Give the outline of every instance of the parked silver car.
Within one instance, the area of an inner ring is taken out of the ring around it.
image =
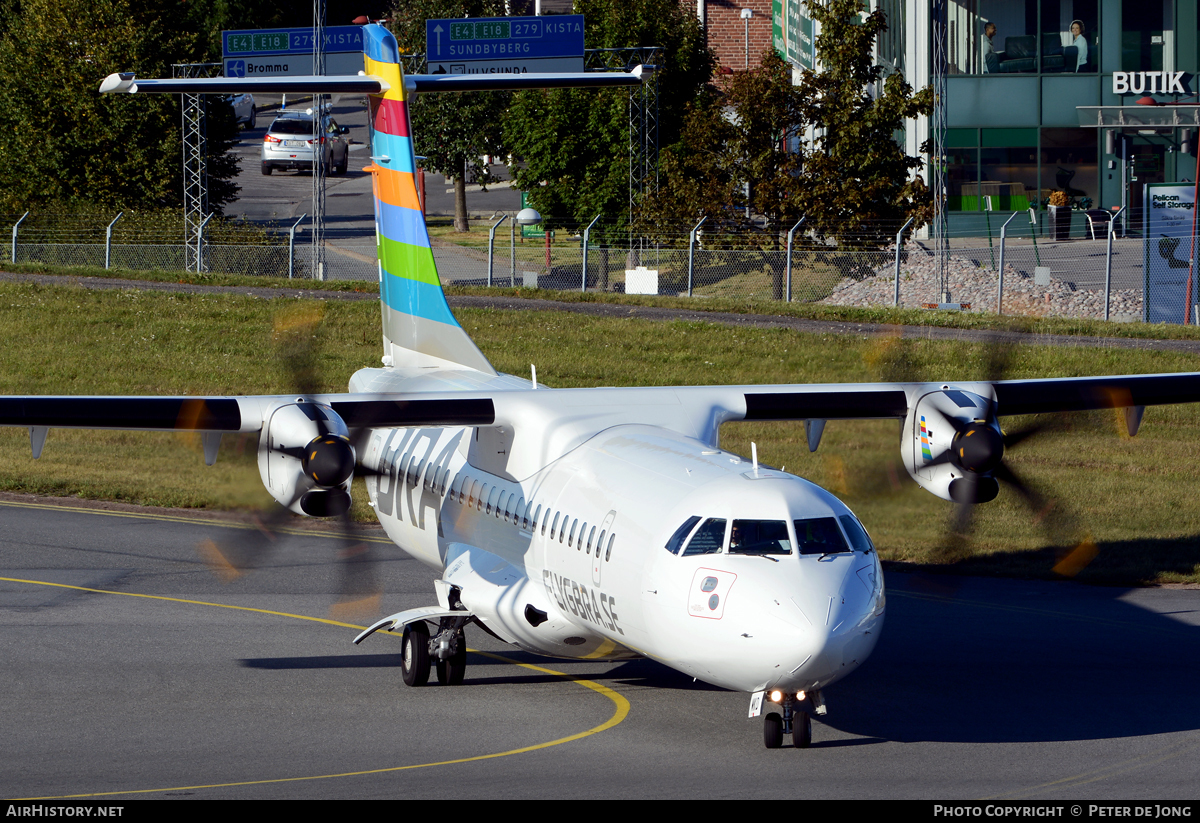
[[[286,111],[275,119],[264,136],[261,153],[263,175],[270,175],[274,169],[312,170],[314,155],[313,114],[311,110],[301,111]],[[345,173],[348,165],[349,143],[345,136],[349,133],[349,128],[340,126],[327,114],[321,116],[320,144],[322,161],[329,174],[340,175]]]
[[[249,93],[229,95],[228,99],[234,111],[236,122],[240,125],[244,125],[246,129],[255,129],[257,112],[254,97]]]

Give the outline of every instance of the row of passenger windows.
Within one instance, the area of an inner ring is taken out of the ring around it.
[[[615,540],[615,534],[599,527],[558,512],[554,512],[552,519],[550,507],[527,501],[516,492],[512,492],[463,476],[451,487],[450,498],[461,504],[482,511],[528,531],[541,534],[575,549],[601,558],[602,551],[605,561],[610,561]]]
[[[551,520],[549,508],[539,504],[535,508],[517,493],[492,486],[463,474],[450,482],[450,497],[460,504],[471,506],[528,531],[536,532],[540,526],[541,534],[568,546],[600,557],[603,551],[605,561],[610,561],[616,534],[584,521],[581,528],[579,519],[556,512]],[[416,487],[421,480],[426,461],[416,457],[415,450],[420,438],[413,437],[410,446],[410,451],[401,458],[398,471],[399,480],[410,488]],[[441,496],[446,496],[450,470],[447,466],[436,465],[424,477],[424,488]]]
[[[677,529],[665,546],[670,553],[685,556],[718,553],[727,548],[728,554],[769,555],[791,555],[793,540],[786,520],[734,519],[731,526],[726,519],[691,516]],[[792,525],[800,554],[828,554],[855,551],[869,552],[875,547],[857,519],[851,515],[793,520]]]

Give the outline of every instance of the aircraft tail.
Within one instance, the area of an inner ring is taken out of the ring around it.
[[[389,88],[382,93],[370,95],[371,165],[365,169],[372,174],[375,207],[385,361],[396,367],[448,366],[463,367],[495,375],[494,369],[456,320],[449,307],[439,279],[415,182],[415,161],[405,87],[396,42],[392,34],[380,25],[367,25],[363,30],[365,73],[384,79]]]

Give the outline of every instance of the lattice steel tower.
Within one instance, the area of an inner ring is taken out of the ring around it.
[[[204,98],[199,94],[182,94],[181,98],[182,140],[182,162],[184,221],[185,271],[199,271],[203,265],[203,245],[202,227],[209,211],[207,165],[207,147]],[[217,76],[221,67],[220,63],[199,63],[195,64],[172,64],[172,73],[174,78],[192,78]]]
[[[312,277],[321,280],[325,279],[324,225],[325,221],[325,177],[323,140],[325,136],[322,129],[324,95],[314,94],[312,99],[313,121],[312,212],[311,238],[312,248]],[[326,72],[325,57],[325,0],[313,0],[313,75],[323,76]]]

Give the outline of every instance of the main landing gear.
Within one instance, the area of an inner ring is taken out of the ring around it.
[[[404,683],[409,686],[423,686],[428,683],[431,665],[436,669],[438,682],[443,685],[460,685],[464,680],[466,665],[466,642],[463,627],[465,618],[441,618],[436,636],[430,637],[429,626],[423,620],[406,625],[403,632],[401,652],[401,670]]]
[[[763,734],[764,746],[771,749],[781,748],[785,735],[791,735],[794,747],[798,749],[810,747],[812,740],[812,721],[808,710],[797,710],[797,696],[790,693],[772,692],[769,696],[770,702],[779,706],[781,712],[770,711],[765,714]],[[818,694],[813,695],[813,703],[825,708]],[[807,702],[802,699],[799,703],[803,705]]]

